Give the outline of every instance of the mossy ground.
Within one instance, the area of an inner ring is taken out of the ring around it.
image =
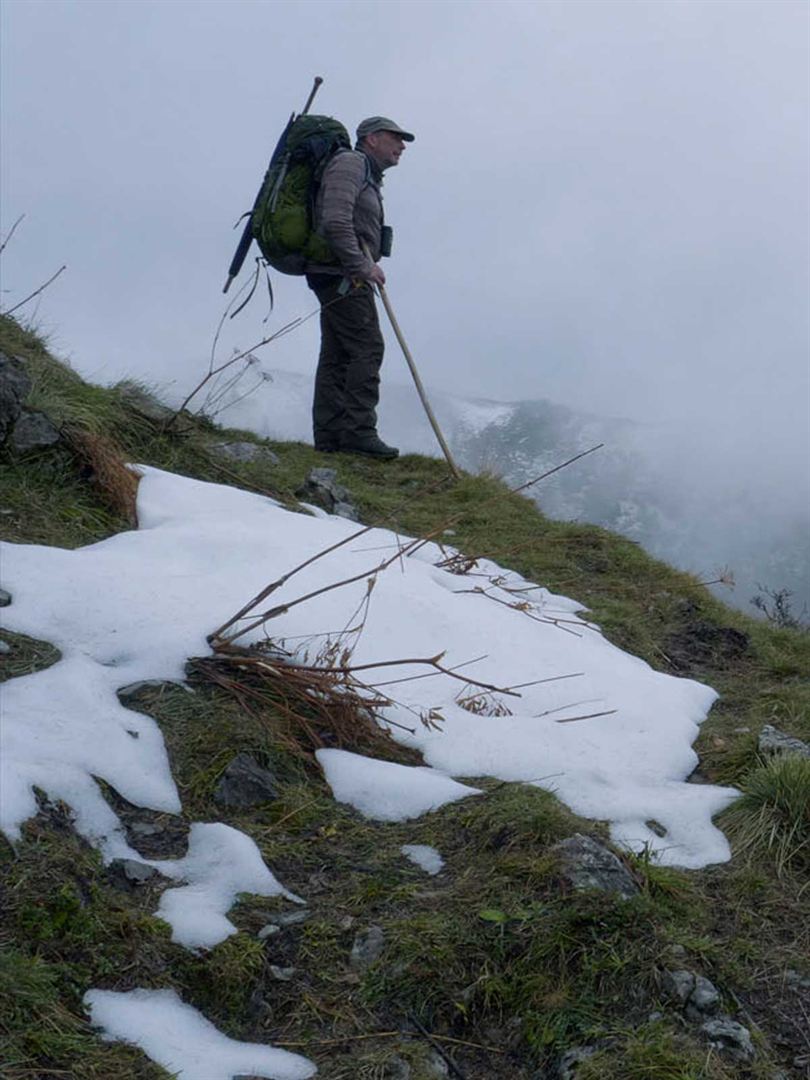
[[[634,901],[565,893],[550,845],[576,831],[605,835],[602,825],[577,819],[547,791],[475,778],[483,794],[404,825],[373,824],[334,801],[309,753],[297,752],[271,707],[247,715],[222,689],[197,681],[194,694],[171,684],[145,690],[134,705],[155,717],[164,734],[184,808],[182,821],[135,808],[106,791],[125,823],[154,821],[167,826],[156,849],[132,837],[146,857],[182,853],[187,821],[224,820],[251,835],[281,882],[307,899],[308,918],[260,942],[256,933],[284,903],[245,895],[231,914],[240,932],[209,952],[195,956],[171,943],[167,926],[153,917],[160,885],[125,891],[72,829],[65,808],[45,802],[15,850],[3,844],[0,880],[5,920],[0,942],[1,1066],[9,1080],[46,1076],[119,1080],[167,1075],[137,1051],[98,1040],[86,1022],[80,999],[87,988],[173,987],[229,1035],[287,1046],[313,1058],[326,1080],[380,1079],[392,1053],[410,1062],[416,1080],[427,1075],[425,1030],[470,1080],[542,1077],[566,1047],[590,1043],[598,1049],[578,1070],[582,1079],[771,1077],[777,1064],[789,1075],[802,1075],[794,1061],[807,1051],[805,999],[785,972],[807,976],[810,951],[806,847],[786,860],[772,844],[750,841],[753,815],[729,831],[741,839],[731,863],[688,874],[628,858],[642,890]],[[699,779],[756,787],[771,830],[788,820],[807,843],[806,780],[794,779],[789,813],[762,793],[756,735],[766,722],[804,739],[810,738],[810,635],[757,623],[717,602],[695,579],[650,558],[635,544],[593,526],[548,521],[526,498],[511,494],[494,477],[468,477],[451,484],[442,462],[410,456],[385,464],[335,454],[328,460],[368,521],[384,521],[411,536],[434,530],[470,557],[489,557],[556,591],[577,597],[610,639],[660,670],[709,682],[721,695],[698,739]],[[128,458],[204,479],[261,489],[294,507],[296,490],[322,457],[305,445],[269,442],[199,422],[165,430],[126,409],[119,390],[89,387],[15,323],[0,318],[0,350],[25,357],[36,382],[32,402],[58,421],[114,439]],[[13,542],[84,546],[131,525],[72,450],[60,447],[16,459],[6,451],[0,465],[0,533]],[[751,1067],[736,1066],[711,1051],[661,996],[660,975],[666,967],[690,967],[714,980],[727,1010],[752,1028],[759,1055]],[[278,779],[278,798],[249,813],[224,812],[212,798],[221,770],[243,749],[271,767]],[[0,654],[0,675],[16,678],[57,661],[53,646],[3,631],[11,652]],[[279,464],[219,464],[207,448],[229,436],[270,446]],[[355,934],[371,924],[386,932],[382,959],[365,972],[348,963]],[[435,844],[447,860],[443,874],[431,879],[400,856],[405,842]],[[294,967],[289,982],[273,974]]]

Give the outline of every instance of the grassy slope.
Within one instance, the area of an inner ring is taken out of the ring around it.
[[[165,925],[152,918],[158,888],[123,893],[73,831],[62,807],[44,804],[18,851],[0,848],[0,886],[7,917],[0,938],[0,998],[6,1001],[0,1059],[10,1080],[50,1075],[105,1080],[166,1075],[136,1051],[97,1041],[83,1019],[80,998],[87,987],[173,986],[231,1036],[300,1048],[333,1080],[380,1078],[392,1052],[410,1061],[415,1080],[428,1076],[425,1039],[396,1034],[413,1017],[437,1035],[469,1078],[534,1077],[569,1046],[603,1039],[579,1077],[772,1077],[774,1064],[801,1076],[790,1063],[802,1051],[801,1002],[784,978],[786,969],[808,970],[807,850],[792,852],[807,827],[807,769],[787,778],[765,774],[756,752],[756,732],[768,721],[804,739],[810,737],[810,636],[754,622],[717,602],[694,579],[650,558],[633,543],[595,527],[552,522],[493,478],[469,477],[450,485],[441,462],[409,456],[387,465],[340,455],[329,460],[369,521],[384,518],[409,535],[451,526],[453,545],[471,556],[487,556],[585,604],[611,639],[661,670],[707,681],[722,693],[699,738],[700,772],[708,779],[751,786],[752,794],[732,826],[738,849],[731,864],[687,875],[631,860],[643,888],[640,899],[623,904],[597,895],[565,896],[559,886],[549,844],[577,830],[600,834],[599,824],[578,821],[550,795],[535,789],[486,781],[487,797],[447,808],[406,827],[371,824],[333,801],[308,753],[296,746],[271,704],[249,716],[221,690],[201,681],[193,697],[174,687],[145,692],[138,704],[162,725],[188,820],[226,820],[252,835],[281,881],[307,898],[312,917],[260,945],[254,937],[274,903],[245,896],[233,916],[242,931],[209,953],[196,957],[171,944]],[[36,380],[32,400],[61,424],[115,439],[127,457],[208,480],[252,486],[288,500],[320,457],[304,445],[267,442],[280,458],[278,465],[215,465],[205,448],[224,434],[200,422],[172,436],[135,417],[115,391],[90,387],[49,357],[38,338],[0,317],[0,351],[25,357]],[[5,539],[65,546],[85,545],[130,525],[93,482],[86,460],[63,448],[0,462],[0,531]],[[715,1055],[660,997],[660,972],[667,967],[689,967],[710,977],[723,992],[725,1009],[752,1028],[760,1055],[748,1071]],[[211,798],[217,778],[234,753],[245,748],[272,765],[280,777],[279,798],[254,813],[224,815]],[[0,656],[0,672],[11,678],[54,662],[53,648],[4,632],[12,652]],[[372,923],[386,930],[383,961],[359,975],[346,963],[354,935]],[[445,874],[431,880],[404,861],[397,850],[407,841],[438,844],[448,862]],[[124,820],[167,820],[129,807],[108,792]],[[297,969],[291,983],[274,980],[269,965]],[[785,850],[764,840],[792,838]]]

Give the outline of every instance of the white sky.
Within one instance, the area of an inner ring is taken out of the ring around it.
[[[807,505],[810,488],[810,195],[810,5],[800,0],[466,2],[192,0],[5,0],[2,6],[2,228],[28,215],[6,251],[2,300],[7,308],[67,261],[69,268],[44,296],[35,318],[84,375],[104,383],[130,374],[183,394],[199,380],[224,303],[220,289],[237,239],[232,223],[250,205],[279,132],[291,111],[302,108],[315,73],[325,77],[316,108],[340,116],[352,130],[363,116],[382,112],[418,134],[386,181],[386,213],[396,232],[394,258],[387,263],[389,292],[427,385],[439,391],[504,400],[543,398],[602,414],[680,422],[683,442],[702,462],[684,481],[694,487],[743,479],[765,498],[784,491],[786,514]],[[277,312],[262,326],[266,306],[258,297],[223,339],[221,357],[314,307],[303,281],[276,276]],[[312,374],[318,349],[315,319],[263,353],[267,365]],[[399,349],[390,339],[383,380],[409,381]]]

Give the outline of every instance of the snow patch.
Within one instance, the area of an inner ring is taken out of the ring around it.
[[[260,1044],[240,1042],[227,1037],[196,1010],[183,1002],[173,989],[155,990],[138,989],[123,993],[101,990],[90,990],[83,996],[93,1025],[102,1029],[104,1040],[125,1042],[139,1047],[148,1057],[180,1080],[231,1080],[234,1075],[254,1076],[278,1080],[306,1080],[317,1072],[314,1064],[302,1056]]]

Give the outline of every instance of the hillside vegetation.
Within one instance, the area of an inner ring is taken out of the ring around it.
[[[722,695],[700,732],[696,780],[733,784],[745,794],[718,821],[732,842],[732,862],[686,873],[621,853],[640,890],[633,899],[565,887],[553,845],[576,832],[605,839],[604,824],[578,819],[550,793],[524,785],[474,779],[485,797],[448,806],[404,826],[373,823],[334,801],[312,754],[313,745],[272,695],[251,699],[250,709],[196,663],[188,669],[194,695],[175,684],[146,687],[127,704],[153,716],[163,732],[183,804],[183,819],[131,807],[111,788],[104,792],[123,821],[155,824],[135,845],[149,858],[181,852],[188,820],[225,821],[249,834],[286,887],[306,897],[308,916],[261,941],[257,933],[285,906],[279,901],[244,895],[231,915],[240,932],[210,951],[194,954],[170,942],[169,927],[154,917],[160,886],[127,887],[74,832],[66,806],[43,799],[16,849],[0,838],[0,886],[4,916],[0,937],[0,1072],[10,1080],[56,1077],[80,1080],[154,1080],[168,1075],[136,1049],[101,1041],[88,1024],[80,999],[87,989],[174,988],[230,1037],[294,1049],[314,1061],[325,1080],[421,1080],[444,1075],[486,1080],[576,1076],[577,1080],[776,1078],[808,1075],[810,1059],[810,821],[810,760],[793,755],[770,758],[758,749],[758,734],[767,723],[798,739],[810,739],[810,634],[759,622],[721,604],[695,579],[649,557],[638,545],[597,527],[553,521],[493,476],[467,476],[454,483],[439,460],[407,455],[389,464],[338,454],[326,459],[304,444],[270,442],[185,415],[170,423],[144,416],[130,387],[93,387],[49,353],[42,340],[10,319],[0,316],[0,352],[23,360],[33,385],[25,407],[45,413],[63,436],[52,445],[20,454],[0,446],[0,538],[18,543],[78,548],[132,527],[134,485],[122,462],[131,461],[265,493],[298,510],[297,492],[314,466],[333,466],[366,522],[378,522],[412,536],[452,528],[448,542],[470,559],[486,557],[581,603],[612,641],[662,671],[706,681]],[[746,1061],[712,1045],[672,992],[670,971],[703,975],[719,990],[721,1012],[750,1030],[756,1054]],[[240,751],[273,768],[278,797],[250,811],[224,810],[212,796],[225,767]],[[14,678],[47,667],[59,657],[52,644],[1,631],[0,678]],[[444,874],[430,879],[397,855],[404,842],[437,845],[447,861]],[[228,439],[262,444],[275,454],[253,462],[221,461],[210,448]],[[370,925],[384,931],[382,955],[365,967],[349,963],[352,943]]]

